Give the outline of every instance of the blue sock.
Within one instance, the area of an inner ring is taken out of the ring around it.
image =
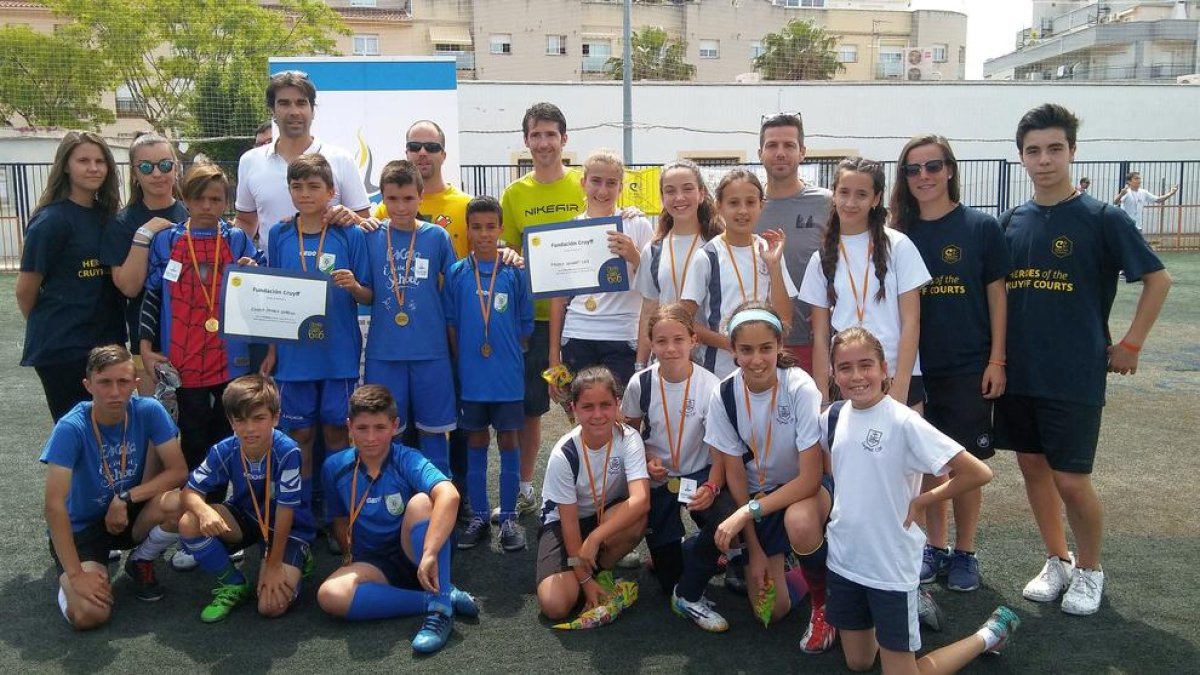
[[[441,592],[437,594],[428,594],[428,611],[441,611],[447,614],[452,612],[450,572],[451,562],[450,540],[448,539],[438,552],[438,586]],[[424,520],[414,524],[409,535],[415,559],[420,560],[425,549],[425,540],[429,525],[429,520]]]
[[[424,591],[400,588],[380,583],[361,583],[356,588],[348,611],[345,618],[352,621],[359,621],[418,615],[425,612],[427,604],[427,595]]]
[[[500,521],[514,520],[516,516],[516,502],[519,489],[519,470],[520,454],[518,448],[500,450],[500,464],[499,485],[501,516]]]
[[[447,438],[445,433],[437,433],[429,434],[422,432],[419,438],[420,449],[423,455],[448,478],[453,478],[449,465],[449,450]]]
[[[195,558],[199,566],[207,572],[213,575],[223,584],[241,584],[246,582],[245,576],[232,563],[223,543],[212,537],[202,536],[194,538],[186,538],[182,540],[185,550]]]
[[[468,456],[467,484],[469,501],[475,516],[487,521],[490,516],[490,505],[488,500],[487,481],[488,449],[485,445],[481,448],[469,448]]]

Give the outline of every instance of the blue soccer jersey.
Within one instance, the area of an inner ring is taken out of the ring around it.
[[[401,528],[406,507],[413,496],[419,493],[429,493],[439,483],[450,480],[416,450],[394,442],[377,478],[371,481],[365,465],[356,462],[358,456],[355,448],[346,449],[326,458],[322,472],[322,483],[325,487],[327,514],[330,519],[349,517],[352,500],[355,506],[367,495],[353,526],[352,557],[357,558],[369,554],[376,556],[391,556],[401,552]],[[358,488],[352,496],[352,488]],[[354,475],[357,470],[357,482]]]
[[[67,505],[73,531],[77,532],[104,519],[115,491],[108,481],[110,475],[115,484],[116,494],[141,484],[149,444],[163,444],[175,438],[179,431],[167,411],[153,398],[133,397],[126,406],[128,426],[123,422],[112,425],[98,425],[103,448],[98,447],[91,419],[92,401],[80,402],[56,424],[40,458],[40,462],[72,469],[72,476]],[[127,447],[124,467],[122,471],[121,448],[123,444]]]
[[[276,379],[283,381],[310,381],[358,378],[362,340],[357,315],[357,303],[349,291],[339,288],[331,280],[327,286],[327,309],[324,321],[309,323],[305,342],[278,344]],[[350,269],[361,285],[370,286],[371,282],[365,232],[356,227],[328,226],[323,243],[321,234],[306,234],[303,238],[304,262],[302,266],[297,226],[291,222],[281,222],[272,227],[269,237],[268,259],[272,267],[319,274],[327,278],[336,269]]]
[[[457,338],[458,370],[462,400],[477,402],[524,401],[524,376],[522,340],[529,337],[533,332],[534,309],[526,272],[511,266],[502,265],[496,270],[497,262],[480,261],[478,286],[475,276],[475,257],[469,255],[452,266],[446,280],[447,322],[455,328]],[[481,297],[489,308],[487,339],[489,356],[483,356],[484,324]],[[494,289],[489,292],[493,270],[496,274]]]
[[[254,502],[250,493],[252,489],[260,510],[263,505],[267,457],[243,464],[240,442],[236,436],[231,436],[211,447],[205,459],[192,473],[187,482],[187,487],[203,495],[228,482],[231,492],[224,502],[227,507],[241,511],[252,519],[256,519]],[[296,442],[277,428],[273,433],[270,455],[270,523],[276,523],[276,506],[292,507],[294,515],[290,537],[310,543],[315,537],[316,528],[310,505],[310,485],[301,478],[301,451]]]
[[[448,351],[442,282],[456,259],[450,237],[444,228],[417,220],[416,237],[411,230],[399,230],[388,225],[367,235],[373,293],[371,324],[366,347],[368,359],[393,360],[426,360],[448,357]],[[389,238],[392,261],[388,260]],[[414,250],[410,261],[410,241]]]

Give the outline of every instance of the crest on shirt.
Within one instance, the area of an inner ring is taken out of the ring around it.
[[[1065,258],[1069,256],[1073,253],[1073,243],[1067,236],[1059,236],[1052,241],[1051,246],[1051,250],[1052,254],[1059,258]]]
[[[443,228],[448,228],[451,224],[451,218],[444,214],[438,214],[433,218],[432,222],[437,225]]]
[[[334,270],[336,261],[336,255],[332,253],[328,253],[322,252],[318,261],[318,268],[322,273],[330,274]]]
[[[617,474],[621,473],[622,469],[622,461],[620,457],[611,457],[608,466],[608,473],[613,474]]]
[[[956,264],[961,260],[962,252],[959,246],[951,244],[943,248],[941,256],[943,261],[948,264]]]
[[[493,308],[498,312],[504,313],[508,309],[509,303],[509,295],[505,292],[495,292],[493,300]]]
[[[684,403],[684,417],[692,417],[695,413],[695,398],[687,398]]]
[[[385,501],[385,505],[389,513],[394,516],[399,516],[403,514],[405,509],[405,503],[401,493],[394,493],[386,496]]]
[[[866,438],[862,445],[868,451],[874,453],[878,453],[882,451],[882,441],[883,435],[881,431],[872,429],[867,432]]]
[[[776,421],[780,424],[789,424],[794,420],[792,408],[786,405],[778,405],[776,412]]]

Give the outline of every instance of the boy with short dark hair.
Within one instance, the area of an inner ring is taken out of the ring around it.
[[[275,428],[280,419],[280,396],[272,380],[260,374],[240,376],[225,388],[222,402],[235,434],[211,447],[204,462],[191,475],[181,497],[184,512],[178,524],[184,547],[204,569],[219,580],[214,599],[200,614],[205,623],[220,621],[253,593],[250,583],[230,559],[230,553],[260,542],[264,548],[264,557],[257,582],[258,612],[266,617],[281,617],[298,595],[302,574],[310,573],[312,562],[309,547],[315,536],[315,526],[309,504],[309,489],[301,474],[301,452],[294,440]],[[208,505],[203,496],[224,482],[230,484],[230,494],[223,504]]]

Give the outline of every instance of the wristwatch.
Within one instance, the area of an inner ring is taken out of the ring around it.
[[[750,499],[747,504],[748,510],[755,523],[761,522],[762,517],[763,515],[761,505],[757,499]]]
[[[578,567],[581,563],[580,558],[576,557],[567,557],[567,567]]]
[[[131,505],[133,502],[131,494],[128,490],[124,490],[116,496],[127,505]]]

